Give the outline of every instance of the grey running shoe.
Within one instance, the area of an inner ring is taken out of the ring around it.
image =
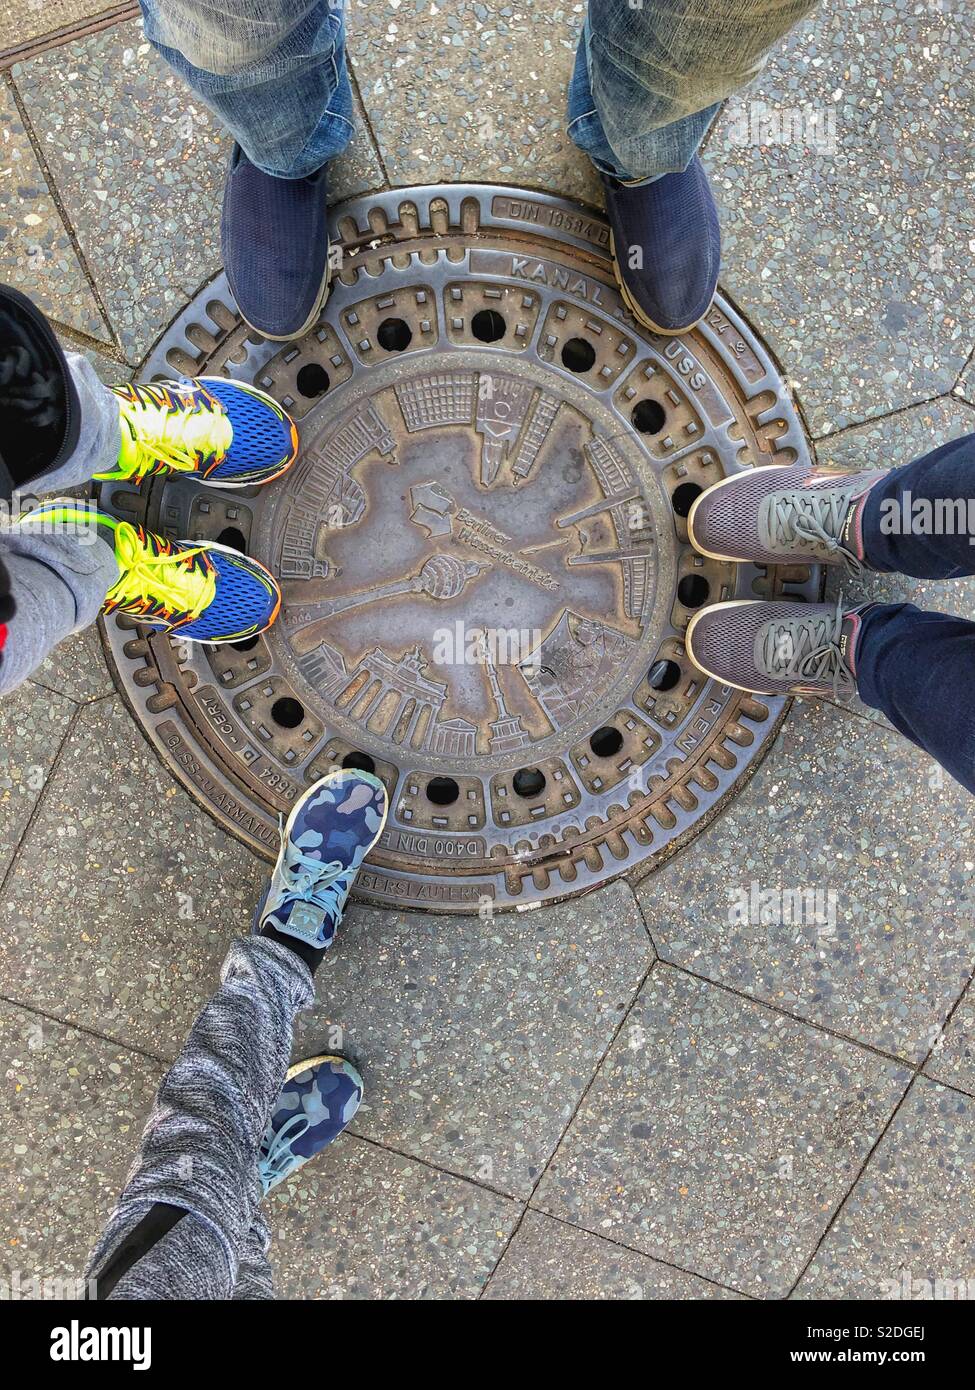
[[[830,695],[838,699],[851,698],[856,692],[855,649],[863,608],[842,609],[842,599],[837,605],[739,600],[715,604],[694,615],[685,634],[688,653],[696,667],[717,681],[752,693]]]
[[[705,490],[694,502],[687,520],[691,542],[700,553],[718,559],[761,564],[793,559],[807,559],[827,563],[844,563],[851,575],[858,575],[865,567],[861,527],[862,505],[870,486],[883,474],[880,469],[852,474],[817,474],[804,465],[758,467],[732,476]]]

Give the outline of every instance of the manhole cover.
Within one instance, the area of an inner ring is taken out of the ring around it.
[[[774,732],[784,705],[709,683],[688,664],[682,636],[700,605],[741,595],[817,594],[819,575],[805,567],[767,571],[706,560],[688,548],[685,516],[699,490],[735,469],[808,457],[800,424],[770,357],[738,314],[720,298],[698,330],[677,340],[637,328],[614,287],[605,222],[587,210],[555,198],[506,188],[447,185],[360,199],[336,210],[333,233],[345,252],[321,325],[298,344],[270,344],[247,334],[223,278],[215,280],[165,334],[141,375],[224,373],[270,391],[299,421],[303,453],[288,477],[266,489],[224,493],[172,476],[102,489],[109,510],[176,538],[217,539],[259,557],[282,581],[286,605],[270,634],[239,645],[204,648],[149,635],[128,618],[108,621],[104,632],[126,697],[165,761],[212,815],[269,858],[276,852],[278,820],[301,788],[335,765],[374,768],[391,793],[389,825],[357,887],[367,901],[447,910],[522,907],[580,892],[628,871],[641,876],[697,829],[741,780]]]

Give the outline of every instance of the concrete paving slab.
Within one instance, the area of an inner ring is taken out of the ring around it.
[[[775,747],[745,791],[698,841],[695,854],[681,854],[637,891],[661,958],[915,1063],[921,1062],[970,976],[975,958],[975,878],[971,871],[975,807],[970,796],[904,739],[828,706],[795,705]]]
[[[826,0],[772,55],[760,78],[727,105],[708,145],[707,160],[722,209],[725,246],[722,284],[757,322],[795,380],[814,433],[823,433],[952,389],[975,338],[975,296],[968,249],[975,225],[966,112],[975,39],[962,0],[920,6],[913,0],[866,0],[852,8],[845,0]]]
[[[50,771],[77,708],[71,701],[51,691],[40,691],[25,685],[0,701],[0,881],[6,874],[20,840],[46,784]]]
[[[932,1055],[925,1064],[924,1071],[932,1077],[975,1096],[975,995],[970,987],[950,1019],[943,1035],[937,1039]]]
[[[975,1295],[975,1249],[971,1234],[975,1217],[975,1189],[970,1178],[975,1155],[972,1099],[922,1079],[917,1082],[881,1141],[840,1215],[797,1286],[794,1297],[816,1299],[971,1300]]]
[[[616,883],[592,895],[535,912],[499,914],[489,923],[473,917],[391,913],[363,908],[352,909],[333,953],[317,974],[318,1007],[298,1020],[295,1057],[339,1049],[362,1071],[367,1095],[353,1125],[356,1132],[518,1197],[528,1197],[653,958],[639,912],[628,885]]]
[[[111,0],[0,0],[0,52],[17,47],[41,36],[54,33],[80,21],[91,19],[112,8]]]
[[[668,967],[657,965],[543,1179],[533,1203],[545,1211],[742,1292],[764,1297],[783,1297],[796,1280],[908,1084],[910,1072],[867,1051]]]
[[[546,1300],[626,1301],[735,1299],[741,1296],[600,1237],[531,1210],[525,1216],[488,1285],[484,1299],[497,1301]]]
[[[5,930],[0,947],[0,993],[165,1058],[181,1047],[192,1020],[213,989],[228,939],[248,927],[265,867],[202,814],[162,768],[117,697],[82,708],[27,837],[23,857],[7,884],[3,899]]]
[[[584,4],[499,9],[473,0],[452,0],[448,6],[431,6],[428,0],[354,0],[348,12],[349,54],[392,184],[495,181],[547,189],[601,205],[600,184],[587,157],[573,145],[565,131],[566,93],[584,13]]]
[[[88,1257],[122,1187],[162,1070],[156,1062],[84,1033],[0,1001],[0,1043],[5,1061],[2,1129],[6,1140],[0,1148],[0,1205],[4,1219],[5,1281],[17,1279],[22,1297],[77,1297]],[[27,1280],[71,1280],[34,1291]]]
[[[85,703],[114,693],[114,684],[108,670],[97,629],[92,627],[70,636],[60,643],[36,671],[31,679],[34,684],[47,690],[59,693],[78,703]]]
[[[476,1299],[523,1209],[502,1196],[379,1148],[347,1134],[270,1196],[266,1209],[272,1232],[271,1256],[278,1298],[456,1300]]]
[[[110,342],[110,336],[68,232],[60,216],[9,89],[0,84],[0,279],[28,294],[48,315],[97,339]]]

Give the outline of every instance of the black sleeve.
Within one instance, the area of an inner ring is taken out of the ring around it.
[[[0,558],[0,624],[4,624],[13,616],[14,608],[13,602],[10,596],[9,577],[3,563]]]

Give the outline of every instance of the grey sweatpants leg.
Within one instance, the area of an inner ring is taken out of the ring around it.
[[[36,669],[63,638],[94,621],[108,591],[119,577],[113,550],[92,528],[60,536],[24,524],[0,528],[0,555],[8,571],[16,612],[8,627],[8,636],[0,667],[0,696],[19,685]],[[65,463],[32,482],[31,493],[50,495],[89,481],[94,474],[109,470],[117,460],[120,442],[119,405],[85,358],[77,354],[68,354],[68,363],[78,394],[82,419],[77,447]],[[17,501],[23,511],[30,507],[22,493]]]
[[[289,1066],[295,1015],[315,999],[311,973],[300,957],[282,945],[257,935],[233,941],[221,972],[221,986],[195,1022],[185,1046],[161,1084],[143,1136],[140,1152],[116,1207],[90,1261],[87,1278],[97,1281],[129,1234],[158,1202],[187,1213],[122,1275],[109,1295],[113,1299],[220,1299],[273,1296],[266,1253],[269,1235],[258,1210],[262,1192],[257,1166],[259,1145]]]

